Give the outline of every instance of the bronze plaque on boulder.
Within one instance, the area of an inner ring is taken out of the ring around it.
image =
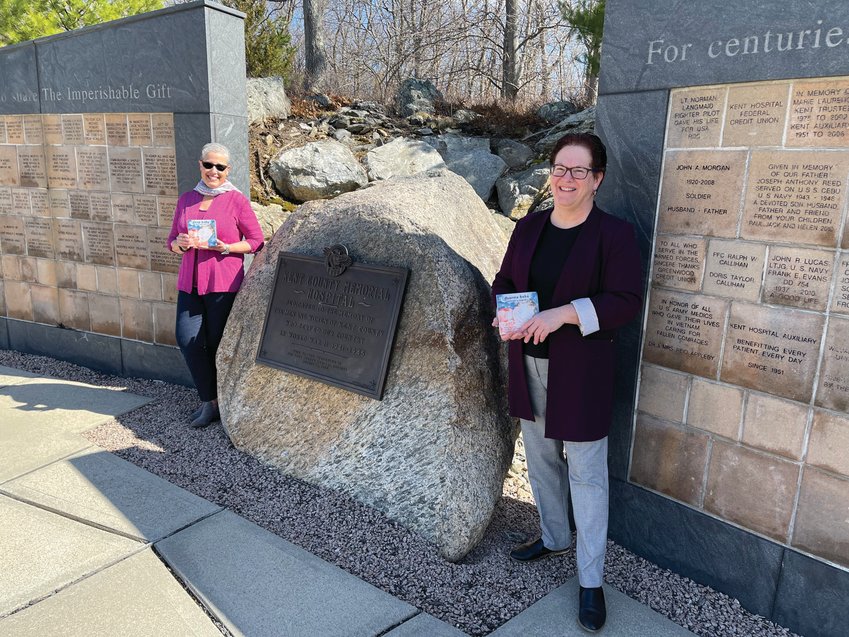
[[[256,362],[316,380],[379,400],[381,400],[408,274],[406,268],[353,264],[341,272],[326,264],[326,259],[282,252],[279,257],[272,296],[268,307]]]

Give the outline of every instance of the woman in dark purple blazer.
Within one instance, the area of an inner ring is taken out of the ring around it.
[[[591,632],[600,629],[607,618],[602,586],[608,512],[607,442],[612,413],[616,330],[635,318],[640,309],[643,286],[640,256],[632,226],[596,207],[594,197],[606,170],[606,150],[598,136],[584,133],[564,135],[550,153],[553,208],[532,213],[517,223],[492,287],[494,295],[518,292],[537,291],[541,312],[502,339],[509,340],[509,403],[511,416],[520,417],[532,491],[540,514],[541,537],[512,551],[510,556],[522,562],[565,553],[572,541],[568,520],[570,495],[577,531],[577,559],[580,584],[579,623]]]

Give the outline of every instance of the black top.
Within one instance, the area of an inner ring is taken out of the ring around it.
[[[549,220],[542,233],[532,258],[529,276],[529,291],[537,291],[541,312],[553,307],[552,303],[555,287],[563,272],[563,269],[583,224],[571,228],[563,229],[557,227]],[[548,358],[548,338],[541,343],[534,345],[532,340],[528,343],[523,343],[523,354],[538,358]]]

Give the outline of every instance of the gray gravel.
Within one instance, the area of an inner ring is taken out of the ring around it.
[[[329,562],[473,636],[484,636],[575,575],[574,552],[538,563],[518,564],[507,555],[515,544],[538,536],[536,514],[524,475],[524,465],[520,446],[491,524],[480,545],[459,563],[453,564],[440,559],[434,546],[376,511],[340,494],[287,477],[234,448],[219,423],[204,430],[192,430],[184,422],[197,405],[195,390],[158,381],[115,377],[53,359],[0,349],[0,364],[35,373],[124,390],[152,398],[152,402],[86,433],[88,439],[103,448],[210,501],[227,508]],[[609,541],[605,582],[700,636],[794,636],[792,632],[742,609],[738,601],[659,567]]]

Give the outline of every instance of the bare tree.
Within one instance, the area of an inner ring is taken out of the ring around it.
[[[305,61],[304,88],[308,91],[315,91],[323,88],[323,83],[327,62],[323,20],[326,7],[326,0],[303,0]]]

